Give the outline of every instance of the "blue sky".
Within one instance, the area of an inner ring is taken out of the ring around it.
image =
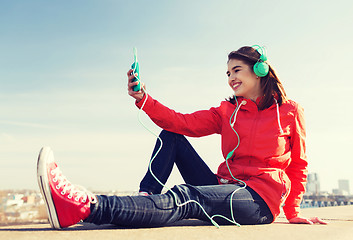
[[[72,182],[94,189],[136,190],[146,170],[155,140],[137,121],[137,109],[134,105],[134,100],[127,95],[126,73],[133,60],[132,49],[137,46],[141,68],[141,77],[153,97],[177,111],[186,113],[219,105],[220,101],[231,94],[225,74],[227,53],[245,45],[261,44],[267,46],[269,61],[278,73],[290,98],[300,103],[305,109],[307,128],[307,145],[310,171],[317,172],[321,180],[322,189],[330,191],[337,186],[338,179],[349,179],[353,193],[352,130],[351,94],[353,87],[351,77],[353,32],[352,1],[290,1],[139,1],[0,1],[0,166],[0,189],[17,188],[37,188],[35,163],[41,146],[51,146],[61,167]],[[213,170],[222,162],[219,135],[204,138],[190,140],[200,154]],[[174,173],[168,185],[181,183],[180,177]],[[143,121],[158,134],[159,130],[143,115]]]

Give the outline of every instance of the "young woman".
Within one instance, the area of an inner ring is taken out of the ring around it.
[[[267,224],[273,222],[280,212],[281,205],[290,223],[326,223],[318,218],[307,218],[299,216],[299,206],[305,191],[307,168],[307,160],[305,152],[305,131],[303,109],[295,102],[287,99],[284,89],[272,67],[266,63],[266,57],[263,47],[243,47],[228,54],[228,83],[234,92],[234,96],[223,102],[217,107],[188,114],[181,114],[164,106],[143,91],[134,92],[133,87],[139,83],[133,80],[136,76],[132,74],[132,70],[127,71],[129,95],[136,99],[136,105],[144,110],[153,121],[164,130],[159,134],[163,144],[159,152],[160,142],[157,143],[152,156],[156,155],[151,168],[153,173],[162,183],[166,183],[175,162],[186,184],[176,186],[164,194],[160,194],[163,187],[148,170],[140,185],[141,196],[114,196],[94,195],[73,185],[63,176],[54,159],[52,151],[47,146],[41,150],[38,160],[38,180],[47,208],[51,225],[57,229],[70,226],[81,220],[97,224],[113,224],[134,227],[144,227],[161,226],[184,219],[191,218],[210,220],[215,224]],[[209,169],[183,135],[194,137],[216,134],[221,134],[222,144],[222,151],[225,161],[221,163],[216,174]]]

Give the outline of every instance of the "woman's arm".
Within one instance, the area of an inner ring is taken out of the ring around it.
[[[307,161],[305,140],[306,136],[305,126],[304,115],[303,109],[299,106],[297,106],[295,116],[294,123],[292,127],[291,142],[291,162],[287,169],[285,170],[291,182],[291,189],[290,193],[285,202],[283,209],[287,218],[287,219],[291,219],[299,215],[300,204],[302,200],[303,195],[305,191],[305,187],[307,179]]]
[[[305,140],[306,136],[304,115],[304,111],[302,107],[298,105],[295,117],[295,121],[294,126],[293,133],[291,137],[291,146],[292,150],[291,157],[291,162],[286,171],[288,176],[291,181],[291,191],[285,202],[283,209],[287,218],[290,223],[311,224],[319,223],[322,224],[328,224],[324,221],[317,217],[306,218],[299,215],[300,208],[300,204],[302,200],[303,195],[305,191],[305,187],[307,180],[307,161]]]
[[[136,106],[140,108],[143,106],[143,109],[146,113],[151,119],[154,123],[163,129],[183,135],[195,137],[199,137],[221,132],[222,120],[217,108],[212,108],[208,110],[204,110],[195,112],[190,114],[185,114],[179,113],[167,107],[160,103],[142,90],[138,92],[133,91],[133,87],[138,83],[131,81],[135,78],[132,74],[132,70],[127,71],[128,79],[128,94],[136,99]]]
[[[165,106],[147,94],[142,100],[136,103],[137,107],[141,108],[144,102],[145,102],[143,109],[153,122],[160,127],[165,130],[188,136],[195,137],[199,137],[221,132],[222,120],[217,108],[213,108],[206,110],[197,111],[193,113],[189,114],[183,114],[175,111]]]

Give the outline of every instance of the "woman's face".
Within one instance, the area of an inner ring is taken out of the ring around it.
[[[257,98],[263,96],[263,91],[262,93],[260,82],[261,78],[257,76],[249,66],[240,60],[234,59],[230,59],[228,63],[228,69],[226,73],[228,77],[228,82],[229,86],[233,89],[235,96],[239,96],[256,101]]]

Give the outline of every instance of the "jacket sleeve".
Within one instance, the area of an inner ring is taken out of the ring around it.
[[[297,110],[295,115],[294,128],[292,132],[291,139],[291,162],[287,169],[285,170],[291,182],[291,189],[289,194],[285,202],[283,209],[287,219],[290,219],[299,215],[300,205],[303,195],[305,191],[305,187],[307,179],[307,161],[305,141],[306,134],[305,129],[304,112],[302,107],[298,105]]]
[[[208,110],[203,110],[199,111],[189,114],[185,114],[179,113],[165,106],[154,99],[149,95],[145,94],[144,98],[136,104],[137,107],[142,108],[154,123],[160,127],[165,130],[184,135],[192,137],[199,137],[221,132],[221,123],[222,125],[221,117],[218,111],[218,108],[212,108]],[[143,106],[144,101],[145,105]]]

